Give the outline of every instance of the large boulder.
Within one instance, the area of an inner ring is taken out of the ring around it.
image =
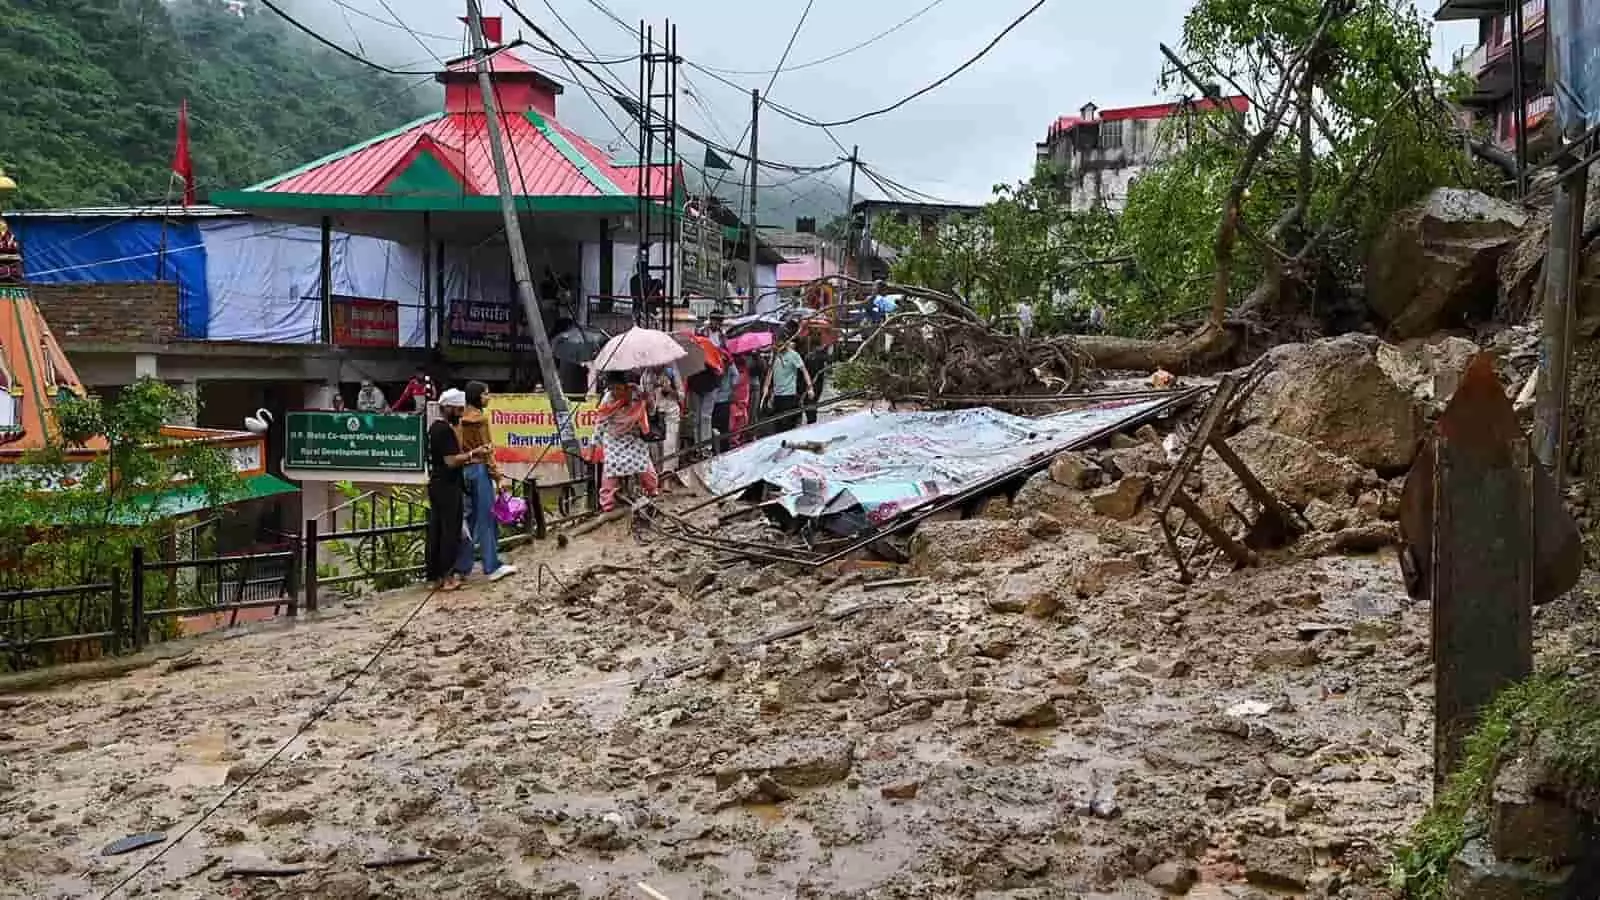
[[[1228,438],[1228,443],[1258,478],[1282,501],[1298,507],[1305,507],[1314,500],[1326,501],[1337,507],[1348,507],[1369,473],[1350,461],[1321,451],[1306,441],[1256,425]],[[1212,480],[1230,478],[1220,460],[1213,461],[1208,455],[1205,470],[1208,483],[1230,483]]]
[[[1369,307],[1387,323],[1391,335],[1398,339],[1421,336],[1468,321],[1488,318],[1493,313],[1500,290],[1499,262],[1516,243],[1530,216],[1522,208],[1476,191],[1440,187],[1415,206],[1399,213],[1373,247],[1369,257],[1366,288]]]
[[[1282,345],[1269,352],[1268,370],[1241,415],[1242,424],[1257,424],[1284,435],[1300,439],[1334,455],[1344,456],[1388,476],[1407,470],[1415,454],[1423,425],[1421,410],[1412,395],[1392,380],[1376,360],[1381,341],[1366,335],[1347,335],[1311,343]]]
[[[1377,362],[1396,384],[1407,390],[1425,407],[1431,405],[1442,409],[1454,393],[1469,363],[1480,351],[1479,345],[1470,340],[1453,335],[1422,340],[1407,341],[1397,345],[1381,344],[1377,351]]]

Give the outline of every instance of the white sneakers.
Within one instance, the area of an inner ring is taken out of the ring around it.
[[[516,566],[509,564],[502,564],[497,570],[488,576],[488,581],[495,582],[516,574],[518,570]]]

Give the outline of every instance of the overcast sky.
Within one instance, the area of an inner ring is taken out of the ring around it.
[[[1052,121],[1090,101],[1108,107],[1158,102],[1159,42],[1177,43],[1189,0],[1050,0],[975,65],[933,92],[891,113],[833,131],[846,147],[859,143],[862,160],[901,184],[947,200],[981,203],[995,183],[1018,180],[1031,172],[1035,145]],[[818,120],[836,120],[887,105],[949,72],[1033,4],[1031,0],[815,0],[770,94],[774,101]],[[637,41],[596,7],[602,5],[630,24],[647,14],[657,23],[667,16],[678,26],[679,53],[694,63],[720,70],[772,70],[805,7],[805,0],[600,0],[549,0],[555,9],[600,58],[636,53]],[[349,45],[358,35],[369,55],[393,64],[432,62],[413,36],[372,20],[398,18],[420,32],[459,36],[464,2],[445,0],[299,0],[296,9],[318,6],[332,19],[315,23],[328,35]],[[685,99],[679,106],[679,121],[718,139],[737,142],[749,117],[749,87],[766,88],[770,74],[725,74],[738,89],[686,67],[682,86],[696,92],[710,114]],[[798,125],[768,111],[761,119],[759,156],[800,165],[830,164],[842,153],[821,129]],[[579,88],[570,87],[558,102],[560,119],[608,149],[627,155],[614,131]],[[809,178],[767,191],[761,203],[764,220],[785,218],[798,196],[843,204],[843,171],[824,186]],[[587,55],[542,0],[516,0],[518,7],[574,55]],[[1435,62],[1446,66],[1451,52],[1474,39],[1473,25],[1454,24],[1435,28]],[[871,45],[822,65],[804,66],[881,32],[932,4],[919,18]],[[486,13],[504,15],[508,40],[524,27],[498,0],[485,0]],[[463,47],[458,36],[454,40],[422,39],[431,51],[450,57]],[[565,82],[569,74],[556,60],[530,53],[529,60]],[[630,89],[637,83],[637,63],[610,68]],[[881,196],[870,184],[859,183],[859,194]],[[627,129],[621,114],[608,103],[607,112]],[[1419,0],[1430,13],[1435,0]]]

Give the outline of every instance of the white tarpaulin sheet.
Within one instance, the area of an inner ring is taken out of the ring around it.
[[[1170,397],[1108,402],[1043,418],[1019,417],[989,408],[944,412],[862,412],[800,428],[743,446],[700,465],[696,470],[710,492],[719,495],[764,482],[776,489],[779,501],[791,514],[816,518],[860,507],[871,523],[878,524],[939,497],[962,492],[1010,468],[1069,448],[1091,435],[1146,414],[1169,401]]]
[[[320,228],[287,225],[251,218],[203,220],[200,229],[206,257],[206,284],[209,301],[208,339],[282,343],[311,343],[318,340],[321,328]],[[335,233],[330,244],[334,294],[398,302],[398,338],[401,346],[421,346],[424,334],[421,250],[369,236]]]

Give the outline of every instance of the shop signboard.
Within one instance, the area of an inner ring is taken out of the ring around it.
[[[354,348],[393,348],[399,346],[398,302],[335,295],[332,300],[333,342],[335,346]]]
[[[421,473],[425,466],[424,443],[424,417],[416,414],[336,411],[289,411],[286,417],[285,469],[334,470],[357,472]]]
[[[496,394],[489,410],[489,424],[497,462],[504,464],[548,465],[564,463],[565,457],[560,447],[558,424],[548,394]],[[598,403],[568,397],[569,409],[574,418],[574,425],[580,444],[587,449],[594,443]]]
[[[467,349],[509,353],[514,350],[520,353],[533,353],[533,345],[519,309],[512,305],[462,299],[450,301],[450,314],[448,342],[451,349]]]

